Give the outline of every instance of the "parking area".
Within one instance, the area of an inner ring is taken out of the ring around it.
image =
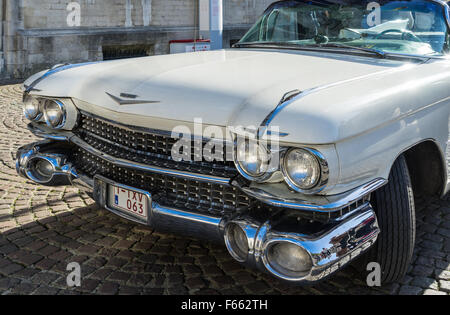
[[[0,294],[147,294],[151,295],[170,294],[229,294],[233,295],[258,294],[450,294],[450,195],[444,200],[437,199],[417,200],[418,235],[413,264],[403,282],[379,288],[369,288],[353,267],[349,267],[329,280],[312,287],[296,287],[277,280],[267,275],[246,269],[232,259],[223,245],[160,233],[124,220],[97,207],[89,197],[72,187],[47,188],[36,185],[17,176],[13,156],[18,147],[36,140],[26,129],[26,122],[22,114],[20,85],[2,85],[0,89]],[[74,289],[67,288],[67,264],[77,262],[81,265],[82,277],[82,287]]]

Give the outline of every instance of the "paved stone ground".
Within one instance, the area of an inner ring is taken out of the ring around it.
[[[393,294],[450,294],[450,196],[445,200],[418,200],[418,236],[414,262],[403,282],[376,289],[369,289],[351,266],[329,280],[312,287],[295,287],[274,279],[267,275],[245,269],[229,256],[224,246],[176,236],[157,233],[150,229],[126,221],[95,206],[93,201],[76,189],[69,187],[51,188],[41,187],[17,177],[12,156],[18,147],[36,140],[25,128],[26,122],[21,113],[20,97],[21,93],[18,85],[0,86],[0,294],[152,294]],[[82,269],[82,287],[75,290],[66,287],[66,265],[71,262],[80,262]]]

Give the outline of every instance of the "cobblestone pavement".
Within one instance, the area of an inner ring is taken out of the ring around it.
[[[376,289],[369,289],[353,267],[349,267],[329,280],[312,287],[295,287],[274,279],[267,275],[245,269],[230,257],[224,246],[182,237],[157,233],[150,229],[126,221],[97,207],[87,196],[70,187],[49,188],[38,186],[17,176],[12,157],[18,147],[36,140],[25,128],[26,122],[21,113],[20,99],[21,93],[18,85],[0,86],[0,294],[153,294],[353,294],[449,294],[450,287],[450,196],[445,200],[418,200],[418,241],[413,264],[403,282]],[[81,288],[73,290],[66,287],[67,265],[70,261],[81,263],[83,279]]]

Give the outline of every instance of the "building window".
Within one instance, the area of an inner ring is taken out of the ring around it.
[[[154,55],[154,51],[153,46],[149,45],[119,45],[115,46],[102,46],[103,54],[103,60],[125,59],[128,58],[143,57],[147,56]]]

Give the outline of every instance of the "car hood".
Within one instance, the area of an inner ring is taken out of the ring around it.
[[[350,99],[350,92],[360,95],[360,90],[352,90],[350,85],[363,81],[378,82],[387,76],[405,69],[403,62],[327,53],[243,49],[230,49],[217,51],[148,57],[104,62],[66,67],[47,76],[35,85],[35,94],[56,97],[70,97],[77,101],[89,104],[113,113],[120,119],[120,114],[138,115],[147,118],[150,125],[152,118],[158,119],[191,123],[199,119],[206,125],[227,126],[259,126],[280,102],[284,94],[292,90],[307,91],[315,90],[319,93],[329,87],[334,87],[334,93],[339,93],[339,86],[347,87],[342,92]],[[291,106],[300,121],[309,126],[314,125],[324,128],[333,127],[338,129],[334,116],[342,116],[342,109],[331,106],[335,100],[332,94],[321,99],[322,104],[315,103],[313,108],[300,100]],[[330,140],[311,137],[302,139],[304,143]],[[284,129],[283,123],[280,119],[276,120],[282,130],[293,135],[294,131]],[[29,79],[25,84],[29,85],[41,74]],[[366,86],[364,92],[369,92],[372,86]]]

